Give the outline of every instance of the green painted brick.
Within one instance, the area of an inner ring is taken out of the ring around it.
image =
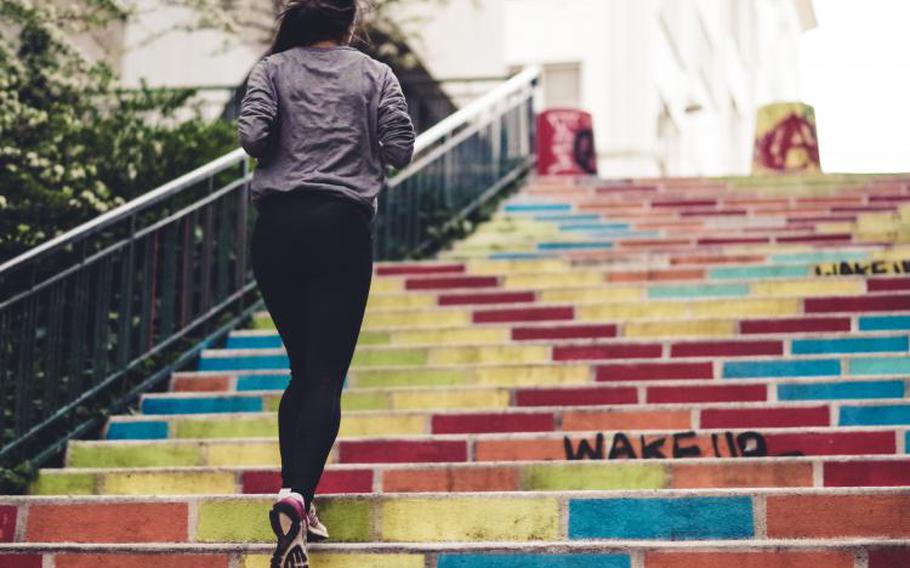
[[[387,345],[391,344],[391,334],[387,332],[371,331],[363,331],[363,329],[358,337],[357,344],[360,345]]]
[[[272,320],[268,314],[258,314],[253,316],[251,324],[251,329],[268,330],[275,330],[276,328]]]
[[[668,468],[662,464],[611,464],[609,468],[600,463],[578,463],[576,464],[546,464],[527,467],[522,473],[522,490],[608,490],[661,489],[667,488],[669,484]]]
[[[125,443],[100,445],[90,444],[71,444],[68,449],[67,460],[67,467],[95,467],[104,468],[127,467],[182,466],[196,466],[205,465],[199,446],[193,445],[159,444],[144,444]]]
[[[427,361],[427,349],[382,349],[378,350],[359,350],[353,355],[352,366],[407,365],[425,365]]]
[[[372,509],[371,502],[365,499],[351,498],[337,498],[329,500],[320,500],[318,496],[315,501],[320,519],[330,530],[332,540],[340,542],[368,542],[372,540],[373,531],[372,520]]]
[[[250,419],[193,420],[179,420],[174,423],[175,438],[207,438],[258,437],[273,437],[278,435],[276,416],[272,414],[267,417]]]
[[[359,370],[355,371],[355,381],[357,386],[363,388],[404,386],[446,386],[466,384],[470,382],[471,372],[454,369],[428,369],[417,372],[411,370],[407,371],[379,371]]]
[[[281,397],[280,393],[275,395],[263,395],[263,410],[267,412],[277,412],[280,403]]]
[[[347,392],[342,395],[342,409],[351,411],[368,410],[386,410],[390,409],[390,401],[388,396],[383,393],[355,393]]]
[[[275,539],[268,520],[268,513],[273,502],[272,500],[227,499],[229,500],[203,501],[199,504],[197,525],[196,540],[200,542],[269,542]]]
[[[29,486],[29,493],[35,495],[90,495],[95,493],[95,475],[91,473],[84,473],[62,472],[60,473],[40,472],[38,479]]]

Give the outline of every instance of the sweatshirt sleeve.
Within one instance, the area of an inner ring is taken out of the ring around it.
[[[250,156],[260,158],[264,155],[268,147],[270,138],[277,116],[277,94],[269,73],[267,59],[262,59],[254,66],[249,75],[247,82],[247,88],[241,103],[240,112],[238,118],[238,129],[241,145]]]
[[[386,72],[379,103],[378,116],[378,136],[381,147],[381,155],[383,160],[394,167],[400,169],[409,164],[413,156],[414,145],[416,134],[408,110],[407,103],[402,91],[399,81],[390,68],[386,65]]]

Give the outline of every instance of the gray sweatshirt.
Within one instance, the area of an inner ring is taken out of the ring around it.
[[[373,217],[377,211],[377,197],[383,186],[386,164],[402,169],[412,160],[415,132],[399,82],[390,67],[349,46],[339,45],[328,47],[297,47],[263,58],[251,70],[238,121],[239,141],[248,154],[258,159],[251,185],[251,198],[254,202],[271,192],[296,190],[333,192],[354,200],[369,209]]]

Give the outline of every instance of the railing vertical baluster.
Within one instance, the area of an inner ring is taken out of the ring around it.
[[[131,338],[133,329],[132,320],[134,293],[133,289],[136,276],[134,275],[136,241],[134,236],[135,230],[135,216],[130,217],[130,230],[129,239],[121,266],[121,285],[120,302],[118,308],[119,322],[117,338],[118,351],[117,356],[117,366],[122,368],[129,362],[132,351],[132,342]]]

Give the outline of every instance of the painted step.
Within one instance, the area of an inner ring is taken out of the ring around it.
[[[830,402],[823,404],[793,403],[717,403],[661,405],[546,407],[478,412],[448,411],[352,411],[343,416],[340,435],[349,437],[398,435],[576,431],[644,429],[671,429],[675,430],[737,428],[860,426],[889,426],[910,425],[910,402],[855,401],[850,403]],[[278,435],[276,413],[254,412],[249,413],[142,416],[138,415],[112,416],[105,427],[104,438],[109,439],[227,438],[248,437],[269,437]]]
[[[370,544],[364,545],[312,544],[310,564],[315,568],[499,568],[689,568],[696,565],[705,568],[765,568],[769,566],[793,568],[905,568],[910,562],[910,547],[907,543],[872,539],[851,539],[836,543],[826,540],[700,541],[695,543],[645,542],[586,542],[458,543]],[[72,544],[0,545],[0,562],[6,568],[39,568],[46,565],[61,568],[146,568],[152,564],[178,568],[268,568],[271,551],[267,544],[169,544]]]
[[[333,465],[326,468],[316,491],[320,494],[447,492],[481,492],[678,489],[785,487],[910,487],[910,456],[821,458],[815,457],[728,459],[665,459],[675,454],[689,452],[694,446],[683,443],[669,447],[655,442],[647,451],[653,458],[637,461],[537,462],[511,462],[377,465],[365,466]],[[280,468],[220,468],[201,468],[43,469],[28,491],[33,495],[137,495],[276,494],[281,487]],[[632,450],[630,443],[626,448],[615,448],[616,455],[628,455]],[[749,451],[759,449],[758,443],[752,439]]]
[[[427,493],[415,495],[324,496],[317,499],[320,515],[336,542],[448,542],[557,541],[566,542],[609,539],[664,541],[815,539],[830,541],[853,538],[910,539],[910,488],[818,489],[786,489],[669,490],[662,492],[643,492]],[[15,542],[152,543],[156,542],[239,543],[272,542],[274,538],[266,518],[273,496],[234,496],[134,497],[108,496],[50,497],[1,497],[0,506]],[[25,519],[19,528],[11,519]]]
[[[346,389],[342,395],[342,410],[410,410],[568,406],[651,404],[708,402],[763,402],[807,400],[903,399],[910,390],[906,379],[879,380],[853,379],[849,381],[768,379],[761,381],[743,381],[736,384],[719,384],[716,380],[688,381],[683,386],[673,382],[647,383],[631,383],[620,386],[614,385],[504,388],[474,387],[451,388],[427,387],[372,389]],[[150,393],[142,396],[139,408],[144,415],[237,412],[277,411],[284,385],[278,382],[276,388],[236,393],[194,392]]]
[[[453,434],[415,436],[339,438],[328,457],[328,464],[453,463],[508,461],[644,459],[648,445],[674,448],[668,459],[688,457],[719,458],[741,457],[747,452],[753,456],[816,456],[903,455],[910,446],[910,428],[855,427],[791,429],[782,428],[738,429],[593,431],[564,433]],[[69,441],[65,465],[72,468],[271,466],[280,465],[277,439],[219,439],[115,440]]]

